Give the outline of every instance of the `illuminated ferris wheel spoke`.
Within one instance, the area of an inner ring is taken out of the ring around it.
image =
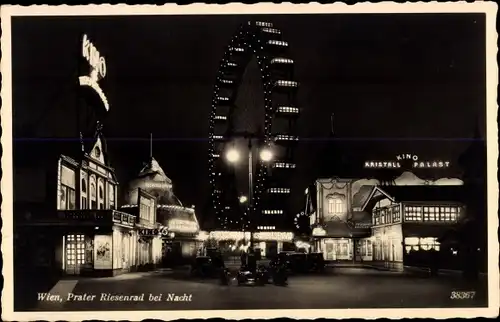
[[[289,43],[282,38],[282,32],[269,22],[258,21],[254,22],[250,21],[239,28],[229,43],[222,58],[215,82],[210,121],[209,146],[209,171],[212,193],[213,205],[221,228],[226,229],[230,228],[231,219],[227,218],[225,214],[231,208],[224,202],[224,193],[230,189],[227,175],[220,174],[228,169],[224,165],[224,149],[229,139],[238,135],[234,128],[233,112],[243,109],[235,105],[239,91],[246,89],[241,85],[244,73],[252,58],[257,61],[263,86],[265,116],[263,124],[256,127],[261,128],[259,138],[263,146],[273,148],[273,161],[268,164],[259,161],[255,170],[254,191],[254,209],[265,216],[285,214],[284,206],[291,190],[288,186],[295,164],[293,160],[293,153],[298,137],[295,132],[295,122],[299,115],[299,109],[295,103],[295,94],[300,84],[293,79],[294,60],[288,57]]]

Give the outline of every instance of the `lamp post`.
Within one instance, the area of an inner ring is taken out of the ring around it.
[[[254,240],[253,239],[254,226],[254,222],[252,214],[253,204],[253,160],[252,141],[250,137],[248,145],[248,190],[248,197],[244,196],[240,196],[239,199],[240,203],[247,203],[247,214],[250,220],[249,231],[250,229],[250,248],[253,249]],[[226,158],[229,163],[237,163],[240,159],[240,155],[239,151],[233,148],[227,151]],[[273,159],[273,154],[271,150],[266,148],[260,150],[259,156],[261,161],[268,162]]]

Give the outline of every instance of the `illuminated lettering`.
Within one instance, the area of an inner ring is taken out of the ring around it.
[[[82,54],[83,58],[87,60],[91,68],[89,76],[83,76],[79,77],[79,81],[81,86],[88,86],[92,88],[99,96],[106,110],[109,111],[109,104],[105,95],[99,85],[98,81],[106,76],[107,70],[105,58],[101,55],[97,49],[90,41],[85,34],[82,41]]]
[[[425,161],[419,160],[419,156],[415,154],[400,154],[396,156],[396,161],[364,161],[364,168],[374,168],[378,169],[385,168],[401,168],[401,165],[399,161],[403,161],[405,160],[412,161],[411,164],[413,168],[447,168],[451,165],[449,161],[432,160]]]
[[[173,219],[169,221],[168,226],[168,230],[171,231],[185,233],[194,233],[198,232],[199,228],[198,224],[195,222],[185,220]]]
[[[106,75],[106,62],[104,57],[102,57],[100,53],[94,45],[90,41],[86,35],[84,34],[82,44],[82,55],[89,63],[93,70],[97,72],[95,76],[99,75],[102,80]]]
[[[88,86],[92,88],[99,96],[107,112],[108,110],[109,112],[109,104],[107,99],[104,93],[95,79],[91,77],[87,76],[83,76],[79,77],[79,82],[81,86]]]

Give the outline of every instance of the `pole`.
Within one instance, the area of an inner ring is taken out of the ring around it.
[[[253,242],[254,244],[253,235],[253,228],[254,230],[253,223],[254,225],[253,216],[253,162],[252,143],[251,138],[249,138],[248,149],[248,160],[249,164],[248,168],[249,184],[248,210],[247,211],[250,224],[249,226],[250,236],[250,249],[254,250],[253,249]]]

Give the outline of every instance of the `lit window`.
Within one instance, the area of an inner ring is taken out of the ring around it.
[[[87,180],[83,179],[81,181],[81,189],[82,193],[86,193],[87,192],[87,188],[86,181]]]
[[[342,214],[344,211],[344,204],[342,199],[338,198],[329,198],[328,201],[328,213],[331,214]]]
[[[422,207],[420,206],[405,206],[405,221],[421,221],[422,219]]]
[[[392,210],[393,222],[398,223],[396,222],[400,222],[401,219],[400,208],[399,204],[392,206]]]
[[[95,183],[92,182],[90,186],[91,189],[90,190],[91,198],[90,196],[91,202],[91,209],[97,209],[96,191],[96,188]]]
[[[59,209],[62,210],[72,210],[76,208],[75,201],[75,190],[63,184],[61,184],[60,196],[59,201]]]
[[[96,198],[96,188],[94,183],[91,183],[91,198],[94,199]]]
[[[404,239],[405,249],[407,253],[411,253],[411,251],[428,250],[433,249],[437,251],[441,250],[440,249],[440,243],[438,242],[436,237],[407,237]]]

